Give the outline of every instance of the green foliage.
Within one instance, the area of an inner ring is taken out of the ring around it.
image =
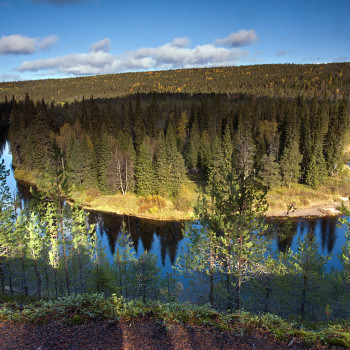
[[[145,301],[150,298],[158,299],[158,293],[160,274],[160,269],[157,264],[157,258],[155,254],[150,254],[147,250],[140,255],[140,256],[134,263],[132,266],[132,274],[134,277],[133,285],[134,289],[134,297],[141,297],[143,302],[147,302]]]
[[[341,262],[343,267],[343,271],[344,275],[348,282],[350,282],[350,224],[347,218],[341,218],[340,221],[341,225],[346,227],[347,231],[344,233],[345,237],[345,243],[342,247],[341,253],[338,256]],[[348,217],[350,216],[350,211],[343,205],[341,209],[342,209],[342,213]]]
[[[144,196],[151,194],[154,190],[154,176],[155,176],[153,167],[151,151],[148,145],[144,141],[140,146],[139,154],[136,160],[135,170],[135,174],[136,190],[137,194]]]
[[[268,155],[264,155],[261,161],[262,163],[262,167],[261,174],[263,182],[268,188],[277,187],[281,185],[280,164],[276,161],[276,157],[271,153]]]
[[[136,260],[135,257],[135,253],[131,239],[130,234],[126,232],[125,223],[123,223],[117,240],[117,244],[113,258],[114,260],[114,268],[116,280],[119,292],[123,296],[128,297],[133,286],[133,279],[131,273],[132,267]]]
[[[287,262],[290,269],[289,271],[296,276],[300,276],[301,281],[302,279],[300,312],[302,321],[304,320],[306,311],[305,310],[306,302],[311,284],[315,283],[315,280],[323,275],[327,261],[332,257],[328,256],[321,256],[318,251],[318,246],[316,242],[316,238],[311,231],[305,236],[304,240],[298,239],[297,244],[297,250],[294,254],[289,251],[290,256]]]

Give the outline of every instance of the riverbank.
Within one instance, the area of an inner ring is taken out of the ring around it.
[[[203,184],[192,180],[188,180],[183,188],[179,199],[173,201],[169,199],[157,196],[141,197],[131,193],[126,195],[118,194],[109,195],[103,194],[97,189],[84,190],[84,191],[73,190],[70,194],[68,201],[75,202],[79,202],[84,209],[119,215],[127,215],[147,219],[167,221],[183,221],[191,219],[193,215],[193,207],[198,197],[202,192]],[[286,216],[295,217],[312,217],[335,216],[341,215],[340,208],[343,202],[346,207],[350,204],[349,200],[350,192],[350,172],[347,168],[342,176],[332,178],[317,189],[313,189],[307,186],[300,184],[292,184],[290,188],[284,187],[280,187],[270,190],[267,197],[268,199],[269,209],[266,214],[267,217],[282,217]],[[36,174],[21,170],[15,170],[15,176],[16,180],[26,184],[41,188],[39,178]]]

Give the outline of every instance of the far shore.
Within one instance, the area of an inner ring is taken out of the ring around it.
[[[125,196],[119,195],[102,195],[91,201],[87,202],[73,196],[67,200],[71,203],[80,202],[81,207],[89,211],[95,211],[108,214],[132,216],[137,217],[141,219],[145,219],[161,221],[183,221],[190,220],[193,216],[193,211],[191,210],[186,212],[168,208],[166,211],[160,210],[159,212],[151,213],[140,213],[137,201],[141,198],[134,195]],[[343,215],[339,208],[343,205],[349,206],[349,198],[339,197],[339,201],[327,202],[323,202],[307,206],[297,207],[292,210],[288,213],[286,209],[278,209],[280,208],[269,209],[266,213],[266,217],[270,218],[289,217],[295,218],[300,217],[312,217],[339,216]],[[17,181],[25,185],[38,187],[35,180],[25,180],[17,178]],[[125,204],[127,202],[127,207]]]

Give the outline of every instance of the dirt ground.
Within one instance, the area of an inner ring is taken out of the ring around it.
[[[311,348],[292,339],[285,343],[275,339],[269,334],[259,332],[247,333],[243,330],[239,332],[227,331],[223,332],[214,327],[208,327],[174,324],[164,325],[161,321],[153,320],[140,320],[131,322],[116,322],[104,321],[92,322],[81,325],[65,325],[56,321],[46,325],[30,324],[17,324],[6,322],[0,323],[0,350],[47,350],[51,349],[58,350],[64,349],[77,350],[91,350],[114,349],[122,350],[143,349],[156,350],[161,349],[176,350],[223,349],[229,349],[246,350],[250,349],[273,350],[288,349],[292,350],[305,349],[341,349],[341,347],[326,347],[320,346]]]
[[[334,216],[338,216],[342,214],[338,209],[342,203],[340,202],[338,203],[327,203],[313,206],[304,208],[298,208],[292,212],[287,215],[290,217],[315,217]],[[285,216],[286,210],[276,211],[267,212],[267,217],[274,217]],[[349,200],[343,202],[347,207],[349,204]]]

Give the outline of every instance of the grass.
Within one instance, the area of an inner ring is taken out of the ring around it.
[[[199,306],[185,302],[161,303],[157,301],[151,301],[144,303],[139,300],[130,300],[114,295],[107,297],[98,293],[69,296],[50,301],[40,300],[27,304],[20,304],[15,301],[0,302],[0,321],[44,324],[56,320],[69,324],[78,324],[90,322],[98,319],[113,320],[123,320],[127,321],[146,318],[153,318],[165,324],[178,323],[214,327],[223,331],[230,331],[243,333],[258,331],[272,334],[275,338],[285,341],[295,338],[309,346],[319,346],[320,344],[339,345],[350,349],[350,321],[343,320],[338,322],[313,324],[310,329],[303,324],[288,322],[277,316],[270,314],[256,315],[242,311],[228,314],[216,312],[209,305]]]
[[[292,205],[296,208],[309,208],[315,206],[320,206],[329,204],[336,205],[349,198],[350,194],[350,173],[349,169],[345,169],[343,173],[340,176],[329,178],[320,186],[316,190],[305,185],[299,184],[291,184],[290,188],[286,187],[282,187],[271,189],[268,193],[269,215],[282,215],[285,213],[288,206]]]

